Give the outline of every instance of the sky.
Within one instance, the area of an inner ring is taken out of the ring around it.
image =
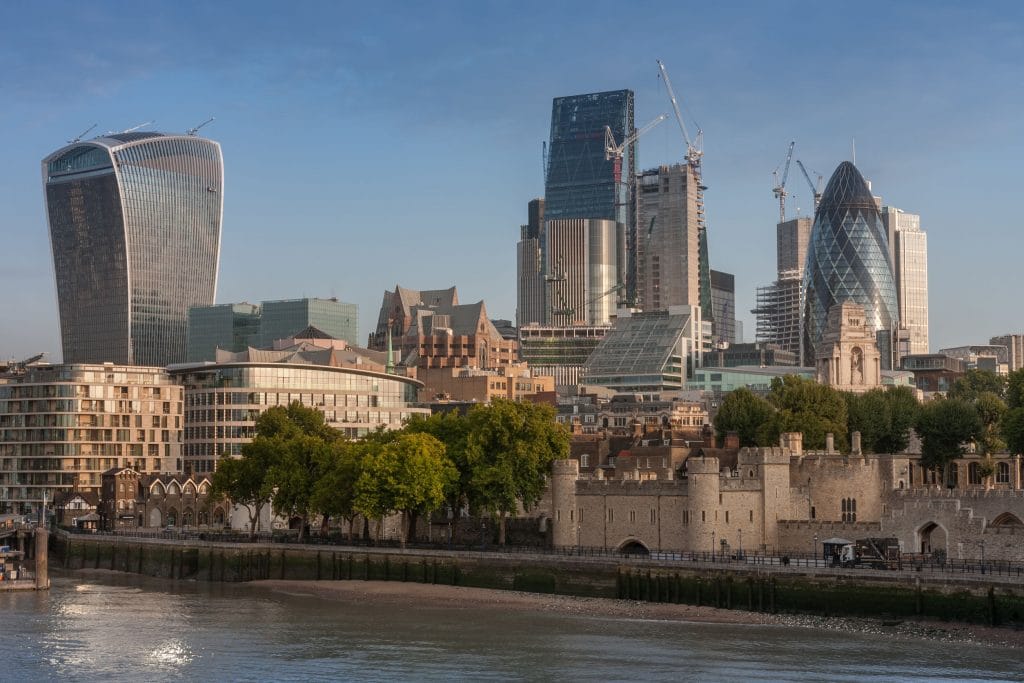
[[[373,326],[386,288],[438,289],[457,284],[462,302],[485,301],[491,318],[515,318],[515,245],[531,199],[543,195],[541,143],[549,134],[552,97],[624,88],[635,90],[637,126],[671,110],[655,59],[665,62],[678,98],[704,133],[704,172],[711,266],[736,275],[738,317],[752,342],[754,289],[774,279],[776,204],[771,172],[782,164],[790,140],[807,168],[826,177],[856,148],[856,163],[885,203],[920,215],[929,246],[931,348],[986,343],[991,335],[1024,331],[1021,267],[1020,159],[1024,158],[1024,4],[1015,2],[633,2],[541,2],[322,2],[7,2],[0,3],[0,250],[0,359],[24,358],[40,351],[60,360],[59,321],[39,161],[95,123],[92,135],[154,121],[149,129],[180,133],[215,115],[201,133],[221,143],[225,162],[225,200],[217,303],[332,296],[359,305],[361,342]],[[685,147],[672,118],[639,140],[640,168],[680,161]],[[812,193],[793,163],[788,216],[810,213]]]

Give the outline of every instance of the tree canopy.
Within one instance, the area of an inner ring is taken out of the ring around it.
[[[954,398],[941,398],[930,401],[921,407],[915,428],[921,440],[922,450],[921,460],[924,465],[944,468],[949,462],[963,454],[967,444],[980,438],[983,432],[983,425],[974,406],[965,400]]]
[[[756,395],[748,388],[740,387],[726,395],[714,419],[714,423],[717,434],[721,440],[730,432],[737,432],[741,447],[765,445],[759,438],[761,429],[771,420],[774,410],[773,406],[766,400]]]
[[[914,426],[920,406],[910,387],[890,387],[886,389],[877,388],[861,394],[848,393],[844,395],[847,404],[848,416],[848,427],[850,432],[857,431],[861,432],[861,445],[864,453],[898,453],[904,451],[909,445],[910,433]]]
[[[811,449],[823,449],[826,444],[826,434],[833,433],[836,448],[841,450],[845,447],[847,432],[847,405],[842,395],[831,387],[794,375],[788,375],[781,378],[774,378],[767,399],[776,410],[771,419],[762,430],[759,439],[764,446],[777,443],[780,434],[784,432],[802,432],[804,447]]]

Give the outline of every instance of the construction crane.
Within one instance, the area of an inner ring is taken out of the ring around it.
[[[94,124],[88,128],[73,139],[68,141],[67,140],[68,144],[73,144],[79,142],[83,137],[96,128],[98,124]]]
[[[215,117],[211,117],[199,125],[198,125],[188,130],[186,133],[189,136],[195,136],[200,129],[212,122],[215,121]]]
[[[817,174],[818,180],[817,186],[813,183],[806,169],[799,159],[796,162],[812,191],[813,195],[814,210],[816,211],[822,195],[821,188],[823,177],[821,174]]]
[[[791,141],[789,146],[782,176],[780,183],[777,168],[772,172],[773,176],[774,185],[772,190],[774,195],[779,201],[780,213],[780,223],[785,222],[785,199],[787,195],[785,188],[795,145],[795,141]]]
[[[605,126],[605,159],[613,161],[613,166],[614,180],[616,188],[621,184],[621,176],[622,160],[625,148],[634,143],[638,138],[646,133],[666,119],[668,114],[661,114],[652,121],[643,127],[635,131],[620,144],[616,143],[613,132],[609,126]]]
[[[626,285],[622,283],[617,283],[610,288],[586,301],[586,307],[588,308],[592,305],[614,293],[621,292],[626,289]],[[576,310],[569,306],[560,292],[558,294],[560,307],[552,310],[553,315],[559,315],[566,316],[571,319],[576,312]]]
[[[700,161],[703,154],[702,147],[703,133],[698,124],[697,130],[696,143],[690,138],[668,75],[665,66],[660,60],[656,60],[662,77],[665,83],[677,121],[683,136],[687,149],[685,156],[687,163],[691,165],[698,180],[700,176]]]

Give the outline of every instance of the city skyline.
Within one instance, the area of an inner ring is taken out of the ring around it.
[[[610,37],[605,12],[535,5],[524,11],[456,6],[441,10],[345,11],[321,4],[248,13],[202,4],[167,5],[143,19],[109,6],[3,7],[0,52],[8,66],[0,81],[8,105],[0,115],[10,140],[0,177],[1,223],[8,258],[0,272],[0,284],[9,295],[0,302],[0,358],[23,358],[42,350],[59,360],[59,321],[43,203],[37,174],[38,160],[94,123],[121,131],[155,117],[154,129],[183,132],[215,114],[218,120],[203,132],[222,143],[227,159],[221,272],[217,303],[334,296],[360,305],[359,337],[371,331],[379,295],[398,279],[436,288],[456,282],[470,300],[484,299],[493,317],[515,318],[515,248],[526,200],[543,195],[540,142],[548,137],[553,97],[626,88],[636,92],[636,121],[646,122],[670,108],[654,59],[663,59],[688,118],[698,120],[705,134],[704,174],[712,267],[736,274],[736,308],[751,337],[754,288],[775,278],[771,254],[778,214],[770,177],[791,138],[809,171],[826,173],[850,155],[855,137],[859,167],[885,201],[920,216],[929,234],[931,348],[982,343],[991,336],[1018,331],[1021,307],[1012,295],[1021,282],[1013,258],[1015,173],[1022,141],[1014,118],[1022,103],[1019,66],[1024,60],[1024,12],[1010,2],[967,8],[949,4],[871,5],[855,16],[812,4],[642,13]],[[638,146],[638,170],[680,161],[685,147],[671,120],[644,136]],[[789,179],[789,217],[811,205],[810,190],[794,172]],[[835,40],[794,47],[793,35],[815,34],[826,26]],[[108,43],[75,39],[102,30],[132,37]],[[578,39],[566,45],[555,38],[570,19]],[[683,23],[702,27],[678,41]]]

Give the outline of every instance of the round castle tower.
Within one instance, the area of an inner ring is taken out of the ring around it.
[[[551,484],[552,504],[552,543],[554,547],[570,547],[577,545],[576,512],[576,482],[579,476],[579,465],[577,461],[572,459],[555,460],[552,466]]]
[[[689,523],[685,528],[687,547],[694,551],[713,551],[717,531],[715,519],[715,514],[719,507],[720,479],[720,460],[716,457],[700,457],[686,460],[689,495]]]

